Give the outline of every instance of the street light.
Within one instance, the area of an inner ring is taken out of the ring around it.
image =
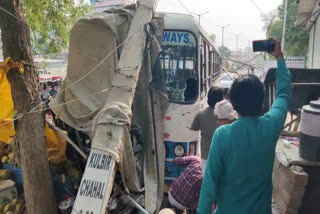
[[[224,29],[229,26],[231,25],[229,24],[223,26],[217,25],[218,28],[219,26],[222,30],[222,47],[221,45],[222,49],[222,55],[224,58]]]
[[[235,34],[237,40],[236,41],[236,52],[238,52],[238,44],[239,38],[239,34]]]
[[[194,15],[198,16],[199,26],[200,24],[201,16],[207,14],[211,12],[209,11],[205,11],[207,12],[199,13],[191,13]]]

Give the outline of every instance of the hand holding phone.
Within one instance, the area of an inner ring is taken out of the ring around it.
[[[281,49],[281,45],[279,41],[277,40],[272,39],[275,45],[275,46],[274,50],[269,54],[273,55],[277,60],[283,59],[284,57]]]
[[[274,51],[275,47],[275,44],[273,40],[271,39],[267,39],[269,40],[259,40],[253,41],[253,52],[262,52],[267,51],[265,52],[270,52]]]
[[[269,53],[275,57],[278,60],[283,58],[283,54],[281,50],[281,46],[279,41],[277,40],[271,39],[267,39],[269,40],[259,40],[253,41],[253,51],[256,52],[260,52],[265,51]]]

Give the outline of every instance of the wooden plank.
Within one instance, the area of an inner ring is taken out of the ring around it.
[[[299,132],[293,131],[289,131],[283,130],[281,133],[282,136],[299,137]]]

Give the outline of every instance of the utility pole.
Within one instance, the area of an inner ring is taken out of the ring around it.
[[[133,101],[144,54],[144,50],[146,43],[145,34],[141,29],[152,20],[153,14],[157,6],[158,0],[137,0],[137,8],[131,23],[127,37],[128,41],[124,45],[117,66],[118,72],[115,72],[112,78],[112,87],[110,89],[106,98],[105,108],[121,103],[126,106],[132,106]],[[97,181],[98,178],[104,186],[99,194],[104,197],[97,201],[98,205],[89,202],[96,199],[83,196],[79,190],[73,208],[72,214],[88,213],[105,214],[105,210],[108,204],[114,181],[115,174],[117,169],[115,157],[121,157],[121,148],[124,142],[121,142],[125,137],[127,133],[127,127],[122,125],[109,124],[105,127],[105,123],[100,123],[99,121],[104,118],[97,118],[97,124],[94,133],[89,160],[97,155],[104,155],[109,158],[110,164],[108,170],[104,170],[103,177],[94,177]],[[88,161],[86,167],[79,189],[86,186],[88,178],[92,179],[95,174],[92,174],[92,167],[90,167],[90,161]],[[150,198],[152,193],[146,191],[148,202],[152,201],[155,202],[151,204],[146,202],[145,209],[150,213],[155,213],[157,206],[157,202]],[[104,145],[111,142],[119,148],[115,149],[120,152],[116,154],[112,154],[107,151],[107,146]],[[117,164],[120,166],[126,166],[125,160],[118,160]],[[101,136],[106,134],[107,138],[101,142]],[[103,170],[98,170],[99,175]]]
[[[230,24],[226,24],[228,25],[220,26],[218,24],[218,28],[219,26],[222,30],[222,47],[221,45],[222,49],[222,55],[224,58],[224,29],[229,26],[230,26]]]
[[[236,59],[238,60],[239,53],[238,50],[238,46],[239,34],[234,35],[236,36]]]
[[[252,53],[250,49],[251,47],[251,42],[249,39],[248,42],[247,55],[248,53],[247,57],[248,55],[248,61],[251,57],[251,53]]]
[[[236,39],[237,37],[236,44],[236,50],[238,53],[238,46],[239,34],[236,34]]]
[[[237,53],[239,49],[239,48],[238,44],[239,46],[239,34],[235,35],[237,36]]]
[[[286,26],[287,14],[288,0],[285,0],[284,16],[283,27],[282,37],[281,46],[284,51],[285,45],[285,40]]]

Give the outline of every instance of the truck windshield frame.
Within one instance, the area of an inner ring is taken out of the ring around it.
[[[199,82],[197,64],[198,66],[197,51],[198,53],[197,42],[195,35],[191,32],[185,31],[165,30],[163,35],[162,46],[162,51],[159,57],[160,57],[161,69],[164,74],[168,96],[170,103],[191,104],[195,103],[198,97],[199,93]]]

